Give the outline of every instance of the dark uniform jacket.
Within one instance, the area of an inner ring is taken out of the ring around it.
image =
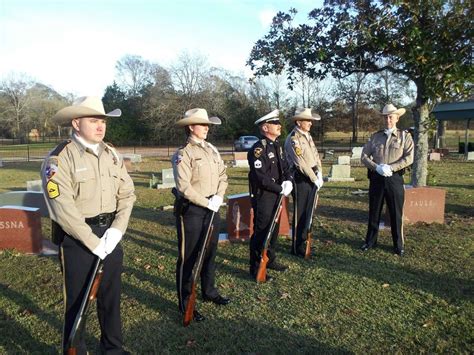
[[[282,148],[278,140],[272,141],[265,137],[264,137],[253,145],[251,149],[248,153],[248,160],[250,168],[249,176],[249,180],[251,192],[251,196],[257,196],[257,193],[264,190],[276,193],[280,193],[282,190],[281,183],[286,180],[291,180],[291,177],[289,167]]]

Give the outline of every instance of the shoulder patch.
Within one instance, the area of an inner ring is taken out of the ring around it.
[[[59,185],[55,182],[53,180],[49,180],[47,184],[46,183],[46,188],[48,196],[50,199],[54,199],[61,195],[60,194]]]
[[[50,180],[55,174],[58,170],[58,160],[57,156],[51,156],[47,158],[47,159],[44,166],[44,173],[46,180]]]
[[[264,148],[258,147],[254,149],[254,155],[257,159],[258,158],[262,155],[263,149]]]
[[[52,156],[58,156],[61,152],[71,141],[69,138],[68,140],[66,140],[57,145],[50,153],[49,155]]]

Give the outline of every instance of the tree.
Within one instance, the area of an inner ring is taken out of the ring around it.
[[[156,72],[158,69],[155,64],[153,64],[137,55],[126,55],[116,62],[117,80],[123,91],[127,93],[128,96],[136,96],[140,94],[142,90],[148,86],[153,84]]]
[[[291,82],[297,72],[305,72],[309,77],[324,78],[330,73],[336,77],[343,77],[357,72],[374,73],[386,70],[410,79],[416,87],[416,101],[412,109],[415,123],[415,159],[412,171],[412,183],[416,186],[425,186],[427,175],[428,125],[430,110],[436,102],[450,96],[452,92],[469,92],[472,88],[474,69],[472,64],[473,8],[470,1],[460,0],[405,1],[367,0],[326,0],[323,7],[310,12],[309,17],[313,25],[304,24],[297,26],[292,24],[296,10],[292,9],[288,14],[279,12],[275,18],[268,34],[256,43],[251,52],[248,63],[256,75],[266,75],[287,70]]]
[[[345,101],[350,108],[352,128],[352,142],[358,142],[359,124],[359,107],[367,99],[367,89],[365,85],[366,73],[357,72],[343,79],[339,78],[337,80],[337,84],[335,92],[337,96]]]
[[[16,137],[22,137],[24,132],[25,134],[23,124],[28,119],[27,112],[28,108],[31,102],[31,96],[28,90],[34,85],[34,81],[25,74],[12,73],[0,83],[0,91],[8,104],[3,116],[5,121],[12,124],[13,135]]]
[[[195,100],[198,94],[203,91],[203,87],[207,81],[209,74],[209,66],[207,62],[207,58],[198,54],[191,54],[185,50],[179,56],[176,64],[172,66],[170,70],[176,91],[182,94],[185,101],[185,107],[189,107]]]

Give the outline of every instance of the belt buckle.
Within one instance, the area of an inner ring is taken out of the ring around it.
[[[107,216],[103,214],[104,215],[99,215],[98,219],[98,223],[99,227],[103,227],[107,225]]]

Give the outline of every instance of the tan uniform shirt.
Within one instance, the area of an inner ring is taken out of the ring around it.
[[[177,189],[182,196],[195,204],[206,208],[208,204],[208,197],[217,194],[223,198],[228,184],[225,164],[216,148],[211,144],[205,141],[200,143],[189,137],[187,144],[178,150],[173,156],[172,161],[174,177]]]
[[[286,139],[285,144],[285,150],[289,164],[296,167],[302,174],[307,176],[312,182],[315,182],[317,178],[316,174],[313,168],[316,167],[316,171],[322,172],[322,166],[317,149],[311,136],[309,133],[305,133],[296,126],[290,133]]]
[[[73,136],[71,141],[59,146],[48,155],[42,166],[42,177],[45,196],[51,219],[57,222],[67,234],[79,240],[91,251],[99,245],[99,237],[94,234],[85,219],[104,213],[117,212],[111,227],[118,229],[124,234],[126,230],[135,199],[133,182],[127,172],[122,160],[118,156],[114,149],[103,143],[100,144],[98,156],[94,155],[89,148],[86,148]]]
[[[361,161],[365,166],[371,170],[375,170],[377,165],[382,164],[387,164],[391,166],[393,172],[395,172],[407,167],[413,163],[414,153],[414,143],[411,134],[406,131],[398,129],[391,133],[388,138],[383,129],[373,134],[363,148],[361,157]]]

